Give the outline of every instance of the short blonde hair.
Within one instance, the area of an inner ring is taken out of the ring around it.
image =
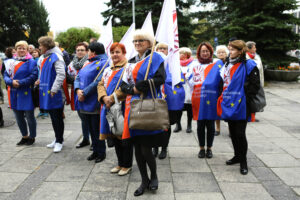
[[[15,47],[16,50],[18,46],[25,46],[25,47],[28,51],[28,47],[29,47],[27,42],[23,40],[16,42]]]
[[[190,48],[186,47],[183,47],[179,49],[179,54],[186,54],[188,58],[190,58],[192,54],[192,52]]]
[[[167,48],[168,50],[168,45],[165,43],[164,43],[161,42],[157,44],[155,48],[157,52],[158,48]]]
[[[150,45],[150,49],[151,48],[154,42],[154,36],[153,36],[145,31],[141,30],[142,29],[138,29],[134,32],[133,39],[135,40],[139,39],[143,39],[149,41]]]
[[[216,53],[220,50],[224,50],[226,52],[226,56],[230,55],[229,54],[229,51],[227,47],[224,45],[218,45],[216,48]]]
[[[55,47],[55,44],[53,38],[52,38],[48,36],[43,36],[39,38],[38,43],[43,46],[47,48],[47,50],[51,49]]]

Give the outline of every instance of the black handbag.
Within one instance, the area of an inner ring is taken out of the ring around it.
[[[39,107],[39,86],[37,85],[38,86],[33,86],[32,91],[31,89],[32,94],[32,98],[34,107]]]

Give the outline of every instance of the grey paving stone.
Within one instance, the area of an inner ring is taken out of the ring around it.
[[[297,195],[300,196],[300,187],[294,187],[292,188]]]
[[[176,200],[224,200],[222,193],[175,193],[175,196]]]
[[[169,157],[174,158],[174,157],[179,158],[197,158],[197,155],[199,151],[199,147],[169,147],[168,149]]]
[[[191,147],[197,147],[199,146],[197,140],[196,142],[195,138],[193,134],[188,134],[184,132],[181,132],[177,133],[172,133],[169,144],[169,147],[179,146],[184,147],[184,146]],[[184,140],[182,139],[182,135],[184,135]]]
[[[126,192],[129,178],[128,176],[119,176],[114,174],[106,173],[93,173],[95,174],[91,174],[84,185],[84,186],[81,191],[88,192]]]
[[[291,147],[286,147],[285,150],[292,156],[297,159],[300,159],[300,146],[299,148]]]
[[[8,196],[9,198],[10,193],[0,193],[0,200],[7,200]]]
[[[273,197],[277,197],[277,196],[281,197],[285,196],[287,200],[288,199],[292,199],[296,198],[296,194],[294,192],[291,188],[284,184],[280,181],[263,181],[262,183],[265,188]]]
[[[249,149],[256,154],[265,154],[269,153],[276,154],[285,153],[281,148],[276,145],[273,144],[273,143],[266,141],[262,142],[257,142],[249,143]]]
[[[169,165],[157,165],[157,174],[159,182],[172,182],[172,179],[170,167]],[[141,182],[141,178],[140,173],[137,166],[135,164],[132,169],[132,171],[130,175],[129,181],[132,182]],[[147,168],[148,172],[148,176],[150,177],[151,173],[149,169],[150,168]]]
[[[213,157],[212,159],[206,159],[206,160],[209,166],[210,165],[220,165],[224,166],[227,160],[231,159],[233,155],[232,153],[215,153],[214,152]]]
[[[247,161],[248,167],[264,167],[265,166],[264,163],[257,158],[248,158]]]
[[[16,154],[15,158],[37,158],[44,159],[48,157],[53,151],[54,150],[44,147],[28,147],[30,148],[26,148]]]
[[[62,182],[82,182],[86,180],[91,171],[93,167],[92,165],[72,165],[68,164],[66,165],[62,165],[57,167],[54,171],[46,180],[46,181],[53,182],[59,181]]]
[[[224,196],[226,200],[235,200],[239,199],[256,200],[271,200],[273,199],[261,184],[255,183],[229,183],[225,182],[219,184]]]
[[[174,192],[177,193],[194,193],[213,192],[220,192],[220,190],[216,181],[212,173],[203,172],[197,173],[172,173],[174,188]]]
[[[41,165],[41,167],[33,173],[24,181],[22,183],[9,197],[7,200],[16,200],[23,199],[21,200],[29,199],[32,194],[32,192],[36,190],[43,182],[46,178],[56,167],[55,165]]]
[[[279,138],[277,137],[285,138],[292,137],[292,136],[283,130],[276,126],[271,124],[266,124],[261,125],[258,123],[255,128],[262,134],[267,137],[270,137],[275,138],[273,137]],[[271,114],[271,119],[276,120],[276,116],[275,118],[274,114]],[[265,118],[267,114],[265,112],[264,116]],[[281,121],[282,121],[282,119],[278,120]],[[286,121],[284,121],[285,123],[286,125]],[[277,124],[278,126],[278,123]]]
[[[206,159],[200,159],[196,157],[197,158],[172,158],[170,159],[171,167],[171,171],[174,172],[210,172],[210,170],[207,164]]]
[[[286,184],[290,186],[300,186],[300,168],[298,167],[296,168],[272,168],[273,172]]]
[[[44,160],[42,159],[37,159],[25,158],[27,159],[21,158],[13,158],[11,159],[0,167],[0,171],[3,172],[14,172],[27,173],[31,173],[36,170],[37,170],[40,165]]]
[[[78,196],[77,200],[110,200],[108,199],[115,200],[121,200],[126,199],[126,193],[122,193],[106,192],[80,192],[79,196]]]
[[[18,173],[0,172],[0,191],[1,193],[6,192],[11,192],[15,191],[20,184],[29,176],[29,174],[19,173]]]
[[[39,189],[35,192],[33,194],[30,199],[31,200],[42,200],[40,199],[47,200],[59,199],[68,200],[72,200],[76,199],[80,191],[83,184],[83,182],[44,182]]]
[[[261,161],[265,163],[268,167],[295,167],[300,166],[300,162],[288,154],[257,154],[257,155]]]
[[[222,182],[237,182],[242,183],[246,182],[250,183],[254,182],[258,182],[258,181],[251,171],[250,169],[247,175],[248,176],[241,175],[240,172],[240,167],[239,165],[231,166],[223,165],[225,166],[216,165],[212,165],[211,168],[216,179],[219,183]]]
[[[266,167],[252,167],[251,170],[258,180],[263,181],[279,181],[279,179],[273,172],[273,171]]]
[[[136,199],[138,198],[140,200],[155,200],[159,199],[168,200],[175,200],[173,187],[172,183],[166,182],[159,182],[159,186],[158,190],[153,192],[154,191],[145,190],[145,192],[142,196],[136,197],[133,196],[135,190],[140,186],[140,182],[131,182],[130,184],[129,182],[128,190],[126,198],[127,200]]]
[[[14,152],[0,152],[1,156],[0,157],[0,166],[5,163],[5,162],[13,157],[16,153]]]
[[[233,150],[231,142],[227,143],[224,143],[224,140],[221,144],[221,142],[214,142],[212,149],[212,152],[215,153],[232,153],[233,151]]]
[[[19,141],[15,141],[13,144],[9,143],[8,145],[8,143],[2,144],[0,146],[0,152],[18,152],[24,149],[25,148],[27,147],[23,146],[16,146],[16,143]]]

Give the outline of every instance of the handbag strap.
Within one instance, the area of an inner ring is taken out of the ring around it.
[[[144,80],[147,80],[150,68],[152,61],[152,59],[155,47],[156,43],[156,40],[154,40],[153,45],[151,51],[149,62],[147,68],[147,69]]]

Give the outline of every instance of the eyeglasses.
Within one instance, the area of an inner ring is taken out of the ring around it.
[[[136,43],[141,43],[147,40],[141,39],[139,40],[134,40],[131,42]]]
[[[83,51],[87,51],[84,49],[78,49],[76,51],[78,52]]]

